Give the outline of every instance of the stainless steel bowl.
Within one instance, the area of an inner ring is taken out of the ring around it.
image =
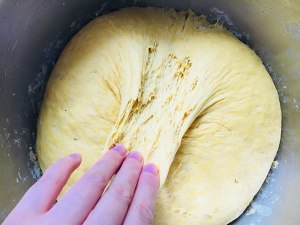
[[[91,19],[102,14],[127,6],[143,6],[171,7],[179,10],[191,8],[200,14],[205,13],[212,22],[221,21],[242,40],[252,47],[263,60],[273,79],[279,93],[283,115],[283,127],[281,145],[272,170],[262,188],[251,204],[241,217],[232,223],[238,225],[295,225],[300,223],[300,75],[300,2],[295,0],[267,0],[263,1],[235,0],[167,0],[163,1],[149,0],[118,1],[112,0],[105,1],[97,0],[46,0],[42,1],[34,0],[0,0],[0,175],[0,223],[4,219],[27,189],[32,185],[39,176],[38,165],[35,160],[35,145],[36,123],[44,88],[52,68],[65,45],[72,36]]]

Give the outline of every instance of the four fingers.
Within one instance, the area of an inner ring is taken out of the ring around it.
[[[64,224],[81,224],[90,225],[94,224],[117,225],[145,225],[152,224],[155,201],[159,187],[159,174],[155,164],[149,164],[143,167],[143,159],[139,152],[131,152],[127,157],[127,151],[123,145],[117,145],[111,150],[106,152],[101,160],[94,164],[69,190],[61,199],[57,204],[53,205],[59,194],[73,172],[81,164],[81,156],[78,154],[73,154],[58,161],[51,166],[49,168],[38,182],[30,188],[7,219],[14,218],[19,221],[41,215],[45,215],[49,222]],[[104,191],[110,181],[115,174],[116,175],[106,191]]]
[[[122,223],[127,212],[130,203],[131,203],[135,190],[143,165],[143,160],[141,155],[137,152],[131,152],[128,156],[111,184],[108,189],[101,198],[94,210],[91,213],[83,225],[105,224],[106,225],[117,225]]]

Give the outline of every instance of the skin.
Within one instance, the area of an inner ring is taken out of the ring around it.
[[[55,224],[74,225],[122,225],[152,225],[154,208],[159,186],[159,173],[157,167],[152,163],[143,166],[143,159],[140,153],[134,151],[127,155],[127,151],[123,145],[118,145],[105,153],[102,159],[95,163],[68,191],[56,204],[54,204],[59,194],[71,175],[79,166],[82,159],[80,154],[73,154],[61,159],[48,168],[40,180],[33,185],[25,194],[18,204],[3,223],[3,225],[16,225],[21,223],[25,225],[51,225]],[[105,190],[113,175],[115,176],[108,188]]]

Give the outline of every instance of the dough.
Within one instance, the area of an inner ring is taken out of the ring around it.
[[[63,52],[53,71],[47,86],[39,118],[37,144],[39,161],[43,170],[60,158],[74,152],[80,152],[83,156],[83,163],[69,181],[67,187],[72,184],[111,146],[117,143],[124,143],[128,148],[140,151],[146,160],[156,163],[159,167],[161,176],[161,186],[156,208],[154,224],[165,225],[207,225],[217,225],[226,224],[239,216],[250,202],[261,186],[269,170],[278,148],[281,130],[281,113],[277,92],[267,71],[255,53],[220,25],[210,25],[203,16],[196,16],[192,11],[178,12],[174,10],[147,8],[127,8],[102,16],[92,21],[73,38]]]

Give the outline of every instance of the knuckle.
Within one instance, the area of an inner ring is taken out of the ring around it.
[[[142,180],[143,184],[147,186],[147,188],[150,188],[151,190],[155,190],[157,191],[159,187],[159,178],[151,174],[147,173],[142,173]]]
[[[48,225],[59,224],[68,225],[72,225],[72,223],[66,220],[68,219],[64,218],[59,218],[55,215],[52,213],[51,213],[48,212],[43,215],[42,216],[41,222],[40,220],[38,224],[37,222],[36,225]],[[29,224],[32,225],[34,224]]]
[[[61,184],[65,179],[67,175],[71,172],[69,166],[64,166],[70,164],[70,159],[68,158],[63,158],[56,162],[47,169],[40,180],[38,181],[43,185],[52,185]],[[58,171],[61,171],[61,173],[58,173]]]
[[[86,182],[90,185],[97,186],[99,188],[103,188],[107,185],[108,181],[109,180],[104,177],[106,176],[104,176],[99,173],[89,171],[85,174],[85,178]]]
[[[142,223],[146,225],[151,225],[153,221],[153,212],[152,208],[149,205],[142,203],[138,205],[137,208],[138,215]]]
[[[117,201],[121,203],[121,204],[128,205],[130,204],[132,199],[133,195],[132,191],[128,187],[121,185],[114,185],[110,187],[110,191],[112,194],[112,195],[116,200]]]
[[[140,168],[142,168],[141,162],[140,164],[138,161],[131,159],[126,159],[123,164],[122,167],[124,166],[127,171],[130,172],[135,173],[133,174],[138,173],[140,172]]]
[[[106,160],[110,162],[110,163],[113,162],[120,162],[124,157],[118,153],[114,151],[108,151],[107,154],[104,155],[102,159],[102,160]]]
[[[54,185],[58,184],[62,182],[63,178],[57,174],[56,174],[52,172],[46,172],[42,177],[39,182],[42,186],[50,184],[50,185]]]

